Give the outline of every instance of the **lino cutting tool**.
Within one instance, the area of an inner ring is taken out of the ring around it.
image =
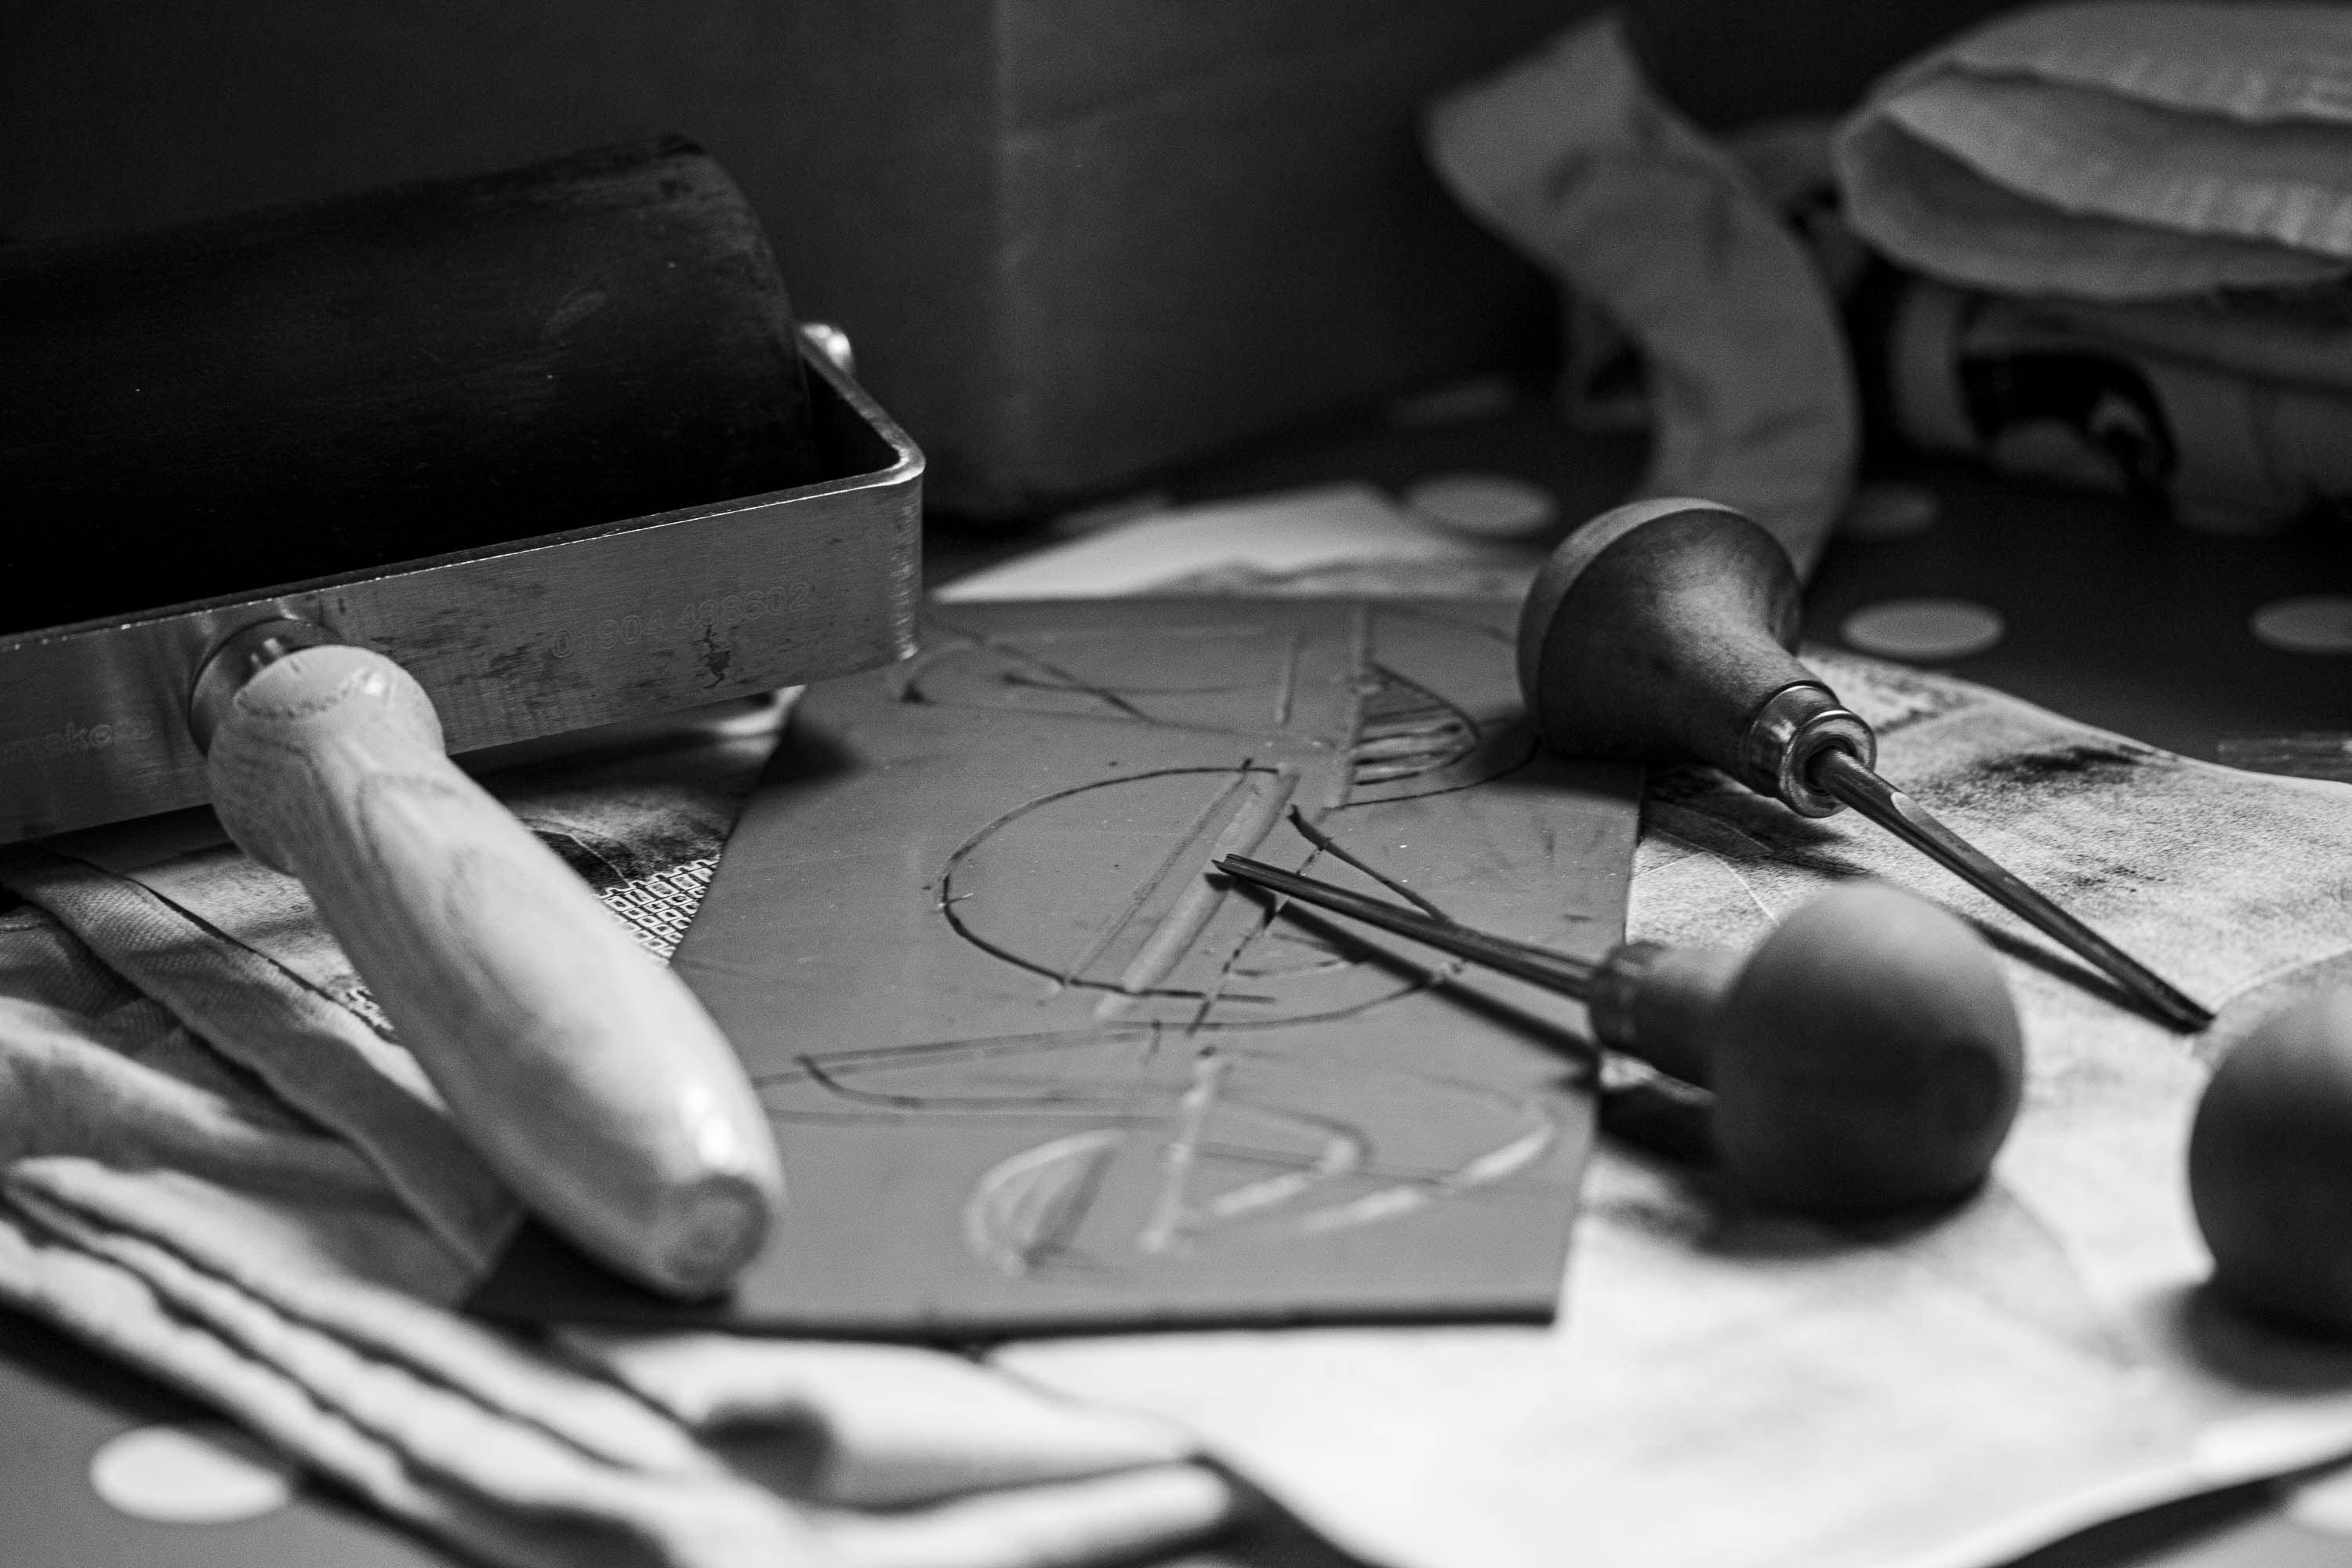
[[[120,237],[6,247],[0,267],[0,479],[18,521],[0,545],[0,844],[211,801],[226,830],[257,859],[296,875],[465,1131],[526,1204],[605,1264],[671,1295],[706,1295],[737,1275],[762,1245],[783,1190],[768,1124],[732,1052],[685,987],[642,955],[582,883],[446,755],[709,703],[888,662],[910,647],[921,457],[795,325],[760,226],[723,170],[694,145],[675,140]]]
[[[2198,1032],[2212,1023],[2212,1014],[1975,847],[1875,773],[1876,736],[1790,653],[1799,624],[1799,584],[1782,547],[1744,515],[1711,502],[1677,499],[1632,502],[1584,525],[1560,545],[1538,576],[1524,606],[1517,644],[1521,689],[1547,744],[1566,755],[1686,758],[1708,763],[1803,816],[1822,818],[1849,805],[2093,964],[2179,1030]]]
[[[1838,888],[1795,912],[1750,953],[1637,942],[1618,945],[1596,963],[1480,931],[1242,857],[1227,856],[1215,864],[1236,879],[1366,922],[1585,1002],[1598,1039],[1714,1094],[1711,1124],[1718,1158],[1736,1183],[1758,1200],[1833,1216],[1887,1212],[1957,1198],[1981,1181],[2014,1118],[2022,1086],[2021,1026],[1989,949],[1962,921],[1924,901],[1879,884]]]

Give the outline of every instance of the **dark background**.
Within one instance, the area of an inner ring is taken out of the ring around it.
[[[1416,116],[1433,94],[1493,68],[1597,7],[1589,0],[520,0],[492,6],[442,0],[236,0],[199,6],[126,0],[19,0],[0,8],[0,236],[23,240],[145,226],[422,176],[478,171],[677,131],[703,141],[732,171],[764,218],[803,313],[847,327],[869,385],[928,450],[934,504],[975,518],[1011,518],[1129,484],[1187,460],[1475,366],[1541,363],[1557,309],[1546,283],[1457,212],[1423,167]],[[1664,91],[1704,126],[1844,109],[1882,68],[1996,6],[1982,0],[1637,0],[1624,10],[1630,38]]]

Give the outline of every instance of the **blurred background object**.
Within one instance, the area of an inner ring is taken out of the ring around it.
[[[2352,492],[2346,432],[2352,399],[2347,302],[2352,274],[2352,10],[2343,6],[2126,2],[2021,7],[1939,44],[1881,79],[1840,129],[1833,147],[1837,194],[1844,221],[1888,263],[1855,290],[1855,349],[1868,393],[1889,431],[1919,448],[1972,455],[2021,479],[2119,494],[2193,526],[2229,534],[2275,529],[2305,513],[2343,511]]]
[[[1543,363],[1558,310],[1542,278],[1456,210],[1424,165],[1414,133],[1421,105],[1599,8],[1586,0],[683,0],[669,5],[525,0],[488,10],[442,0],[362,9],[253,0],[203,7],[31,0],[0,10],[0,229],[18,240],[146,225],[677,132],[695,137],[726,163],[784,247],[780,262],[803,314],[841,322],[859,344],[862,379],[927,449],[935,506],[999,518],[1097,494],[1230,444],[1366,406],[1462,369]],[[1982,0],[1890,6],[1853,0],[1639,0],[1626,9],[1628,39],[1668,99],[1709,129],[1770,114],[1837,112],[1895,59],[1995,7]]]
[[[1612,364],[1628,357],[1625,409],[1604,419],[1650,425],[1650,453],[1640,495],[1707,497],[1749,514],[1790,553],[1801,576],[1811,571],[1849,495],[1862,425],[1835,302],[1798,235],[1736,157],[1656,97],[1625,39],[1622,18],[1613,14],[1569,28],[1507,68],[1451,91],[1433,103],[1425,121],[1431,163],[1465,207],[1560,282],[1569,313],[1561,403],[1571,422],[1590,424]]]

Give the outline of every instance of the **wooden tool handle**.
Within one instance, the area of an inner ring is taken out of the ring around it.
[[[1548,746],[1565,754],[1696,760],[1711,764],[1809,815],[1826,815],[1838,807],[1806,781],[1804,763],[1814,749],[1835,742],[1872,761],[1874,738],[1791,654],[1800,621],[1799,583],[1784,549],[1749,519],[1715,503],[1685,499],[1631,502],[1588,523],[1562,543],[1537,578],[1523,610],[1518,637],[1518,668],[1523,695]]]
[[[465,1131],[528,1205],[586,1249],[636,1279],[672,1294],[705,1295],[732,1279],[761,1246],[783,1187],[767,1123],[732,1051],[683,984],[635,946],[580,880],[444,754],[439,723],[425,690],[394,662],[355,647],[306,647],[266,664],[213,711],[207,766],[223,826],[250,855],[304,881],[331,929]]]
[[[2222,1298],[2273,1322],[2340,1338],[2352,1336],[2352,992],[2338,988],[2310,994],[2262,1020],[2223,1059],[2202,1091],[2188,1143],[2187,1173],[2194,1216],[2214,1260],[2213,1284]]]
[[[1791,913],[1754,950],[1725,999],[1708,1049],[1717,1155],[1753,1198],[1804,1213],[1862,1215],[1951,1201],[1979,1186],[2005,1139],[2021,1099],[2024,1066],[2021,1024],[1991,950],[1971,927],[1945,910],[1886,885],[1843,883]]]
[[[1605,957],[1590,999],[1591,1022],[1601,1041],[1713,1093],[1711,1130],[1719,1163],[1750,1199],[1802,1212],[1841,1217],[1888,1213],[1958,1198],[1980,1183],[2005,1137],[2021,1099],[2023,1070],[2021,1026],[1989,947],[1952,914],[1888,887],[1843,884],[1795,911],[1748,954],[1629,942]]]

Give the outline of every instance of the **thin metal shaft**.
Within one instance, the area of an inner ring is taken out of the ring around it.
[[[2169,1023],[2187,1032],[2199,1032],[2213,1023],[2213,1015],[1969,843],[1842,747],[1828,747],[1812,762],[1813,781],[1835,798],[1922,852],[2006,909],[2084,959],[2147,1004]]]
[[[1241,856],[1226,856],[1214,862],[1225,873],[1313,905],[1354,918],[1580,1000],[1587,996],[1599,965],[1553,950],[1477,931],[1403,905],[1369,897]]]

